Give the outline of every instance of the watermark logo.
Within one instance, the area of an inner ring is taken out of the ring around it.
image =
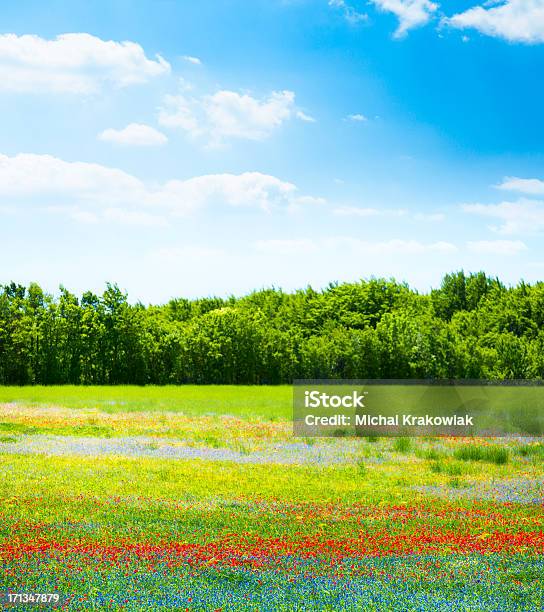
[[[346,408],[359,408],[363,409],[365,405],[363,402],[364,397],[368,394],[368,391],[359,392],[357,389],[352,392],[344,395],[332,394],[314,389],[304,391],[304,405],[308,408],[337,408],[341,407]]]
[[[296,380],[293,389],[293,416],[294,434],[298,436],[502,436],[510,435],[525,436],[544,436],[544,384],[525,381],[494,382],[490,381],[399,381],[377,380],[366,381],[324,380]]]

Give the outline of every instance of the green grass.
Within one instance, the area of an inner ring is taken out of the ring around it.
[[[536,443],[538,444],[525,445],[521,446],[517,449],[517,453],[522,456],[536,459],[540,460],[544,459],[544,443]]]
[[[4,435],[0,435],[0,442],[3,443],[14,443],[18,441],[18,438],[14,436]]]
[[[443,451],[432,448],[424,449],[424,450],[416,448],[415,451],[416,456],[422,459],[429,461],[439,461],[445,458],[446,455]]]
[[[508,449],[501,446],[488,446],[473,444],[469,445],[463,446],[455,450],[454,455],[455,458],[463,461],[479,461],[503,465],[508,463],[510,456]]]
[[[31,434],[38,433],[41,431],[37,427],[24,424],[16,423],[4,422],[0,422],[0,433],[3,434],[7,433],[26,434]]]
[[[402,453],[409,453],[412,448],[412,443],[410,438],[404,437],[400,437],[395,440],[393,445],[393,449],[397,452]]]
[[[207,414],[225,414],[243,417],[261,417],[286,420],[292,417],[292,386],[222,386],[218,385],[150,386],[68,386],[34,386],[20,387],[14,386],[0,387],[0,404],[14,402],[30,406],[43,405],[58,406],[77,409],[94,408],[104,412],[136,412],[149,411],[153,412],[170,411],[196,416]]]

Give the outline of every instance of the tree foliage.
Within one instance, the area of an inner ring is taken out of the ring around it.
[[[0,384],[164,384],[168,383],[263,384],[287,383],[296,378],[542,378],[544,374],[544,282],[507,287],[482,273],[466,275],[463,271],[447,275],[440,288],[423,295],[394,280],[373,279],[356,283],[333,284],[319,292],[309,287],[289,294],[275,288],[258,291],[241,298],[176,299],[158,307],[132,303],[116,285],[108,285],[100,297],[88,291],[78,298],[62,286],[57,297],[44,293],[36,283],[26,287],[13,283],[0,287]]]

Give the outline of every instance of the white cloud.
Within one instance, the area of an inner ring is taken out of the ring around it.
[[[157,146],[162,145],[168,142],[168,138],[164,134],[148,125],[132,123],[120,130],[110,128],[105,130],[98,135],[98,139],[106,142],[110,142],[116,144],[131,146]]]
[[[202,63],[201,59],[197,57],[188,55],[184,55],[181,59],[182,59],[188,63],[195,65],[201,65]]]
[[[295,108],[295,93],[286,90],[273,92],[269,97],[260,100],[249,95],[226,90],[221,90],[212,95],[208,95],[198,98],[191,98],[186,95],[166,96],[163,107],[159,109],[159,122],[163,127],[178,128],[186,132],[194,138],[205,138],[213,145],[219,145],[231,138],[253,140],[263,140],[270,136],[272,132],[294,116],[305,121],[312,121],[312,118]]]
[[[83,162],[67,162],[49,155],[19,154],[12,157],[0,155],[0,198],[50,197],[57,200],[66,197],[98,202],[105,200],[112,202],[126,201],[136,195],[141,196],[145,189],[142,182],[133,176],[120,170],[96,164]]]
[[[544,201],[533,200],[522,198],[514,202],[505,201],[498,204],[467,204],[462,206],[463,210],[468,213],[475,214],[497,220],[500,224],[492,226],[490,228],[501,234],[529,234],[544,231]]]
[[[351,121],[358,122],[364,122],[368,121],[367,117],[365,115],[358,113],[354,114],[348,115],[347,119]]]
[[[499,0],[499,2],[485,3],[445,19],[444,23],[456,28],[463,29],[470,28],[475,29],[486,35],[505,39],[511,42],[534,43],[544,43],[544,3],[540,0]]]
[[[496,240],[494,241],[478,241],[468,242],[467,245],[468,250],[474,253],[482,254],[499,255],[509,256],[516,255],[527,250],[527,246],[522,241]]]
[[[316,119],[313,117],[300,110],[299,109],[296,113],[296,117],[301,120],[305,122],[314,123],[316,122]]]
[[[22,35],[8,34],[0,35],[0,89],[17,92],[56,92],[82,94],[98,92],[106,82],[119,87],[146,82],[152,78],[170,72],[170,65],[158,54],[154,60],[147,58],[141,46],[133,42],[106,41],[86,33],[72,33],[58,36],[50,41],[35,35]]]
[[[353,24],[357,24],[368,20],[368,15],[364,13],[359,12],[348,3],[344,0],[329,0],[328,5],[331,7],[342,11],[344,17],[349,23]]]
[[[399,25],[394,35],[397,39],[403,36],[411,29],[423,25],[429,21],[439,5],[428,0],[372,0],[370,1],[382,11],[394,13],[399,20]]]
[[[181,95],[167,95],[164,99],[164,106],[159,109],[158,121],[160,125],[169,128],[175,128],[184,130],[194,137],[198,137],[204,134],[205,130],[200,126],[199,121],[196,116],[196,110],[199,106],[197,101],[180,94]]]
[[[544,181],[537,179],[526,179],[515,177],[505,177],[502,183],[496,186],[498,189],[510,191],[515,191],[530,195],[537,195],[544,194]]]
[[[299,194],[296,186],[273,176],[255,172],[247,172],[239,175],[227,174],[204,175],[182,180],[170,180],[161,184],[147,184],[138,178],[121,170],[87,162],[69,162],[47,155],[20,154],[13,157],[0,155],[0,198],[9,199],[12,205],[19,204],[63,213],[88,223],[98,219],[123,221],[130,223],[145,223],[147,219],[155,224],[163,222],[143,215],[173,216],[182,215],[206,206],[225,206],[254,208],[270,211],[276,209],[291,210],[301,206],[321,203],[321,199]]]

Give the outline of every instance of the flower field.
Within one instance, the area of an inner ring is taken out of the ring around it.
[[[441,439],[293,439],[289,418],[290,388],[199,387],[160,388],[88,388],[0,389],[0,463],[2,592],[61,593],[63,609],[73,610],[464,610],[539,610],[544,608],[544,444],[537,440]]]

